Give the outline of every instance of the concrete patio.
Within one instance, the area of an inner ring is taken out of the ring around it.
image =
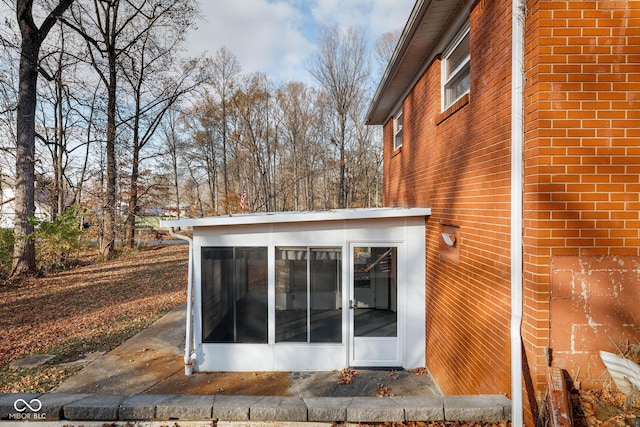
[[[78,393],[124,395],[141,394],[239,395],[318,397],[377,397],[380,385],[396,396],[412,396],[437,397],[441,394],[429,375],[419,375],[410,371],[376,370],[357,370],[350,384],[338,384],[340,372],[334,371],[292,372],[225,372],[199,373],[189,376],[184,375],[183,355],[185,330],[185,307],[179,307],[166,315],[149,327],[110,352],[93,360],[83,369],[54,390],[58,393]]]
[[[60,420],[83,421],[100,421],[173,420],[238,422],[273,422],[278,425],[310,422],[331,425],[336,422],[388,422],[449,420],[466,421],[497,421],[510,419],[511,403],[505,396],[441,396],[431,377],[423,372],[377,370],[358,370],[349,384],[340,384],[340,372],[296,372],[200,373],[185,377],[182,360],[184,337],[185,307],[180,307],[166,315],[151,326],[112,351],[91,361],[78,373],[61,384],[52,394],[0,394],[0,419],[19,421],[53,421]]]

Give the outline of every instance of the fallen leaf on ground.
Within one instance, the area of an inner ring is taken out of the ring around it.
[[[390,397],[395,396],[395,395],[390,387],[388,387],[381,383],[377,384],[377,392],[376,397]]]
[[[151,323],[168,311],[186,302],[186,290],[188,247],[184,245],[151,247],[144,250],[136,251],[110,261],[94,263],[40,277],[28,278],[18,282],[0,284],[0,369],[4,369],[11,362],[29,355],[46,353],[57,355],[56,363],[80,359],[84,353],[92,351],[108,351]],[[0,382],[0,392],[16,388],[5,386]],[[24,380],[34,386],[38,378]],[[56,382],[48,379],[44,383]]]
[[[344,368],[345,369],[342,369],[338,378],[338,384],[347,385],[351,384],[353,380],[358,374],[359,372],[357,371]]]

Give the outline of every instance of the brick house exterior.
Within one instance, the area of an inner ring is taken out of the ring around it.
[[[615,346],[640,343],[640,1],[482,0],[417,1],[369,110],[369,124],[384,125],[384,199],[387,206],[430,207],[432,212],[426,227],[426,365],[444,394],[495,393],[512,395],[510,324],[513,286],[522,286],[522,390],[526,425],[535,422],[545,391],[546,366],[561,367],[584,387],[600,387],[607,378],[598,350],[617,351]],[[512,277],[512,212],[514,101],[512,33],[518,11],[524,11],[523,86],[520,99],[523,105],[522,148],[522,205],[518,208],[522,222],[522,273],[517,284]],[[447,64],[468,74],[458,79]],[[451,73],[453,100],[446,97]],[[454,242],[444,243],[443,232]],[[464,69],[465,49],[469,64]]]

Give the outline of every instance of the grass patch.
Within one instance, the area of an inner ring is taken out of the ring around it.
[[[100,352],[107,352],[115,348],[146,328],[170,310],[165,308],[160,310],[150,317],[143,319],[132,319],[128,317],[122,317],[116,320],[115,324],[111,325],[109,329],[100,334],[90,338],[82,339],[74,337],[61,341],[49,350],[44,352],[46,354],[54,354],[56,357],[48,364],[63,363],[77,360],[87,353]]]
[[[81,359],[86,353],[101,352],[107,352],[115,348],[146,328],[171,310],[167,308],[163,308],[144,319],[135,319],[125,316],[118,318],[114,324],[109,326],[108,330],[96,336],[87,339],[71,338],[61,341],[51,348],[42,352],[44,354],[52,354],[56,357],[43,366],[32,368],[11,369],[4,367],[0,369],[0,392],[9,393],[41,393],[50,392],[62,382],[82,369],[84,365],[59,365]]]
[[[25,369],[12,369],[4,368],[0,369],[0,392],[7,393],[44,393],[50,391],[63,381],[73,375],[80,370],[83,366],[51,366],[45,365],[40,367]]]
[[[86,353],[103,352],[108,352],[143,330],[171,310],[163,308],[144,319],[134,319],[124,316],[116,319],[114,324],[110,325],[108,329],[100,334],[87,339],[73,337],[59,342],[54,346],[42,353],[57,356],[45,365],[34,368],[9,369],[7,366],[0,369],[0,393],[48,393],[65,380],[83,368],[83,365],[58,365],[81,359]]]

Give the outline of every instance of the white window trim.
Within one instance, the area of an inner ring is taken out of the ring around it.
[[[336,276],[340,295],[344,295],[341,272],[342,256],[343,249],[341,245],[329,246],[323,245],[305,246],[276,246],[274,250],[287,251],[285,250],[302,251],[306,254],[306,308],[306,332],[307,334],[306,341],[285,341],[287,340],[278,341],[276,336],[273,342],[277,345],[289,345],[293,343],[303,344],[324,345],[341,345],[344,340],[344,335],[341,331],[341,341],[311,341],[311,335],[312,331],[311,326],[311,312],[312,306],[311,301],[313,290],[312,291],[311,260],[310,252],[326,250],[328,252],[334,252],[340,255],[335,258],[340,261],[340,269]],[[277,320],[274,315],[274,330],[277,326]],[[277,289],[274,291],[277,299],[278,294]],[[342,306],[335,309],[342,311]],[[274,256],[274,263],[277,260]]]
[[[457,78],[461,71],[466,67],[467,67],[470,61],[470,53],[467,57],[456,69],[451,72],[449,77],[447,79],[446,68],[447,58],[452,54],[462,41],[470,32],[470,26],[468,20],[465,24],[452,40],[451,42],[445,50],[442,56],[441,67],[441,109],[444,111],[465,95],[469,93],[469,90],[468,90],[450,103],[446,103],[445,91],[448,83]]]
[[[403,124],[398,125],[402,118],[403,114],[402,107],[394,116],[393,121],[393,131],[394,151],[402,147],[402,142]]]

